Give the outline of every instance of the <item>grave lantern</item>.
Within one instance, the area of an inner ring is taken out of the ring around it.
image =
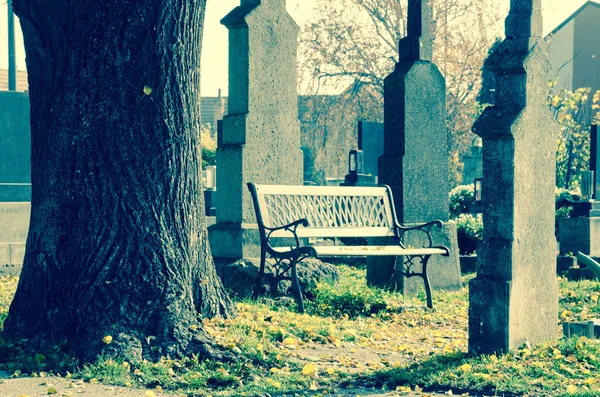
[[[475,205],[479,206],[480,205],[482,204],[482,178],[476,178],[474,181],[474,197]]]
[[[591,201],[593,197],[594,185],[594,171],[583,171],[581,178],[581,192],[583,201]]]
[[[362,174],[364,170],[364,155],[362,150],[351,150],[349,153],[349,165],[348,163],[349,174]]]
[[[206,172],[206,176],[205,189],[211,190],[215,190],[216,188],[216,166],[207,166],[205,172]]]
[[[349,151],[348,164],[348,174],[344,177],[344,182],[339,185],[344,186],[377,186],[375,179],[376,178],[369,174],[364,174],[364,155],[363,151],[359,149]]]

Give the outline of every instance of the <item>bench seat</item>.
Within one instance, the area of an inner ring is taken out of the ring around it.
[[[399,273],[406,277],[421,277],[424,283],[428,308],[433,308],[431,289],[427,272],[427,263],[432,255],[449,256],[448,247],[434,245],[431,233],[431,228],[443,226],[441,220],[407,226],[400,225],[396,216],[391,190],[388,186],[372,187],[340,187],[259,185],[249,182],[248,187],[252,196],[261,242],[261,262],[254,292],[254,299],[262,292],[267,254],[274,259],[274,278],[277,283],[282,280],[291,280],[299,311],[304,312],[303,296],[297,276],[297,265],[307,258],[381,256],[394,257],[393,273]],[[389,245],[323,246],[306,244],[307,240],[314,237],[331,238],[342,237],[349,238],[385,238]],[[424,247],[405,247],[402,240],[407,232],[424,233]],[[287,246],[291,240],[292,247],[282,247],[274,242],[282,238]],[[421,270],[417,271],[412,267],[421,264]]]
[[[404,256],[409,255],[413,256],[436,255],[444,255],[447,253],[445,249],[439,248],[429,248],[407,249],[396,246],[309,246],[314,251],[313,256],[317,258],[322,257],[352,257],[375,256]],[[280,253],[287,253],[293,251],[289,248],[272,247],[274,250]]]

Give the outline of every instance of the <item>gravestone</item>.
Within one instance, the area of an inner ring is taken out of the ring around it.
[[[448,154],[446,120],[445,80],[432,60],[433,39],[431,30],[432,18],[429,0],[408,0],[408,25],[407,36],[400,41],[400,59],[393,73],[385,79],[384,104],[384,154],[379,158],[378,169],[379,183],[389,185],[392,190],[399,221],[407,225],[435,220],[444,221],[444,229],[432,229],[435,244],[449,247],[452,254],[448,257],[435,257],[429,263],[429,273],[432,287],[436,289],[455,290],[461,288],[461,280],[456,228],[456,224],[448,219]],[[404,278],[393,272],[393,261],[388,258],[373,258],[368,261],[367,280],[370,285],[383,286],[399,289],[405,294],[412,294],[423,289],[421,282],[415,278]],[[404,240],[405,244],[417,247],[427,242],[417,233],[412,233]]]
[[[234,259],[256,257],[260,255],[260,241],[251,198],[246,186],[247,182],[271,184],[303,185],[302,153],[300,149],[300,128],[298,120],[298,106],[296,72],[297,37],[300,29],[286,10],[285,0],[242,0],[240,4],[220,22],[229,29],[229,83],[228,114],[223,121],[223,133],[218,136],[217,162],[219,169],[217,184],[216,211],[217,223],[208,229],[212,253],[216,257]]]
[[[594,193],[593,197],[598,201],[600,198],[600,147],[600,133],[598,129],[598,125],[591,125],[590,134],[590,171],[594,171]]]
[[[31,191],[30,140],[29,109],[29,94],[20,92],[0,92],[0,275],[9,274],[19,276],[22,265],[25,249],[25,243],[29,227]]]
[[[525,343],[536,344],[556,339],[558,307],[556,270],[556,243],[554,233],[555,147],[554,132],[557,127],[546,105],[548,73],[550,66],[546,53],[546,44],[542,36],[541,0],[511,0],[511,7],[506,22],[506,38],[485,63],[485,67],[496,76],[496,106],[487,107],[472,129],[483,139],[483,219],[485,226],[484,237],[478,253],[477,277],[470,282],[469,329],[469,351],[478,354],[487,354],[515,349]]]
[[[0,204],[0,276],[8,274],[18,276],[22,267],[25,251],[25,242],[28,234],[30,215],[30,203],[26,202],[5,202]]]
[[[583,196],[581,201],[572,203],[573,209],[569,217],[564,217],[559,220],[559,251],[561,256],[567,256],[579,252],[596,258],[600,257],[600,201],[597,200],[597,195],[600,190],[600,180],[598,175],[600,156],[598,142],[598,129],[596,125],[592,125],[590,132],[590,162],[589,166],[590,170],[594,172],[592,186],[592,200],[586,199]],[[584,185],[585,171],[582,176],[581,186],[582,196],[585,190]]]
[[[364,173],[377,177],[378,175],[378,159],[384,152],[384,132],[382,123],[359,121],[358,124],[358,149],[363,151],[364,155]]]
[[[464,165],[463,178],[462,185],[467,185],[474,184],[475,179],[482,178],[483,174],[482,142],[480,137],[478,137],[473,140],[473,143],[465,155],[463,159]]]
[[[31,174],[30,155],[31,147],[30,140],[29,97],[28,93],[16,92],[0,92],[0,202],[29,202],[31,198]]]

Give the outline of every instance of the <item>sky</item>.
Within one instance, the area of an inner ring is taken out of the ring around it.
[[[207,0],[207,5],[201,68],[202,74],[202,96],[216,96],[220,88],[226,97],[228,80],[227,75],[228,56],[227,29],[219,23],[220,19],[239,4],[241,0]],[[585,3],[585,0],[542,0],[545,32],[550,32],[578,8]],[[287,0],[287,9],[300,26],[310,19],[317,0]],[[7,26],[7,7],[6,0],[0,0],[0,69],[6,69],[8,64]],[[19,28],[17,28],[17,66],[19,70],[25,70],[24,51],[22,43],[22,36]],[[499,0],[508,12],[509,0]]]

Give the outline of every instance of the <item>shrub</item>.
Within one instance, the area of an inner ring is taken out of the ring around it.
[[[346,315],[350,318],[355,318],[361,316],[368,316],[379,313],[380,311],[388,309],[388,302],[393,294],[380,289],[373,288],[369,288],[366,284],[364,273],[356,269],[344,266],[340,266],[340,270],[344,273],[346,277],[342,277],[338,283],[332,284],[325,282],[319,283],[315,291],[313,300],[308,302],[308,310],[313,315],[338,317]]]
[[[217,143],[215,139],[211,137],[211,133],[210,126],[204,125],[206,126],[202,126],[201,133],[202,160],[202,170],[206,169],[206,166],[212,165],[216,165],[216,155]]]
[[[460,214],[455,220],[457,227],[457,232],[459,252],[462,255],[471,255],[476,251],[478,243],[482,240],[483,232],[483,225],[481,216],[475,216],[468,214]]]
[[[474,185],[472,184],[470,185],[464,185],[458,186],[450,191],[449,196],[449,213],[451,219],[457,218],[460,214],[468,212],[470,206],[475,204]]]

